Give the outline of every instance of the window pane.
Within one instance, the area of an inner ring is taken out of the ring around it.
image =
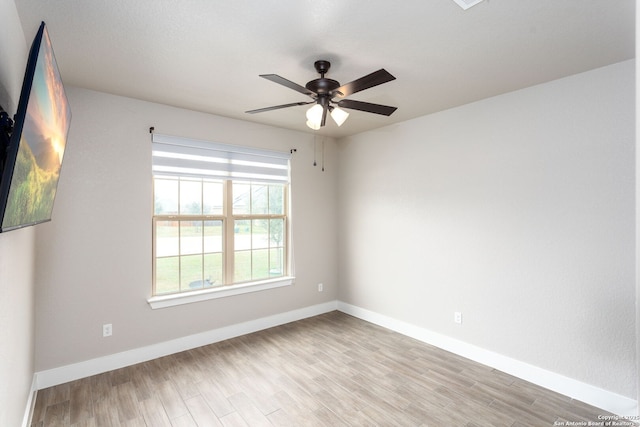
[[[203,221],[180,221],[180,253],[181,255],[202,253],[203,249]]]
[[[234,224],[234,246],[235,250],[242,250],[251,249],[251,220],[236,220]]]
[[[219,181],[203,181],[203,213],[207,215],[223,215],[223,183]]]
[[[180,181],[180,214],[185,215],[191,214],[196,215],[202,214],[202,180],[191,180],[183,178]]]
[[[257,280],[267,278],[269,277],[269,250],[266,249],[262,250],[256,250],[252,251],[252,279]]]
[[[178,214],[178,180],[167,178],[168,179],[154,178],[154,213],[158,215],[174,214]]]
[[[274,247],[284,246],[284,233],[285,229],[284,224],[284,219],[271,219],[270,222],[269,234],[270,246]]]
[[[251,205],[250,194],[251,188],[250,184],[246,183],[238,183],[234,182],[232,186],[233,198],[233,214],[236,215],[249,214]]]
[[[204,281],[205,279],[204,287],[215,287],[223,285],[223,258],[221,253],[217,253],[213,254],[204,254]]]
[[[256,220],[252,220],[252,249],[257,249],[268,248],[269,244],[268,237],[269,239],[268,231],[268,227],[269,221],[265,219],[260,219]]]
[[[204,221],[204,253],[218,252],[222,252],[222,221]]]
[[[154,220],[155,270],[155,295],[159,295],[228,285],[283,276],[287,265],[286,232],[286,217],[269,218],[269,216],[286,216],[286,197],[287,185],[228,181],[157,176],[154,180],[154,215],[177,215],[174,217]],[[233,221],[233,233],[228,236],[226,220]],[[217,219],[198,218],[193,215],[219,215]],[[229,260],[235,271],[224,272]],[[222,218],[226,214],[240,215],[235,221],[232,216]],[[232,206],[224,206],[228,199]],[[228,247],[234,250],[225,254]]]
[[[269,252],[269,276],[273,277],[284,276],[284,252],[283,248],[272,248]]]
[[[170,257],[166,258],[157,258],[156,261],[155,284],[155,291],[156,295],[170,293],[179,291],[179,285],[180,281],[179,272],[179,257]]]
[[[178,255],[180,246],[179,243],[179,221],[156,221],[156,240],[155,245],[156,257],[160,257]]]
[[[203,275],[203,259],[202,255],[191,255],[180,257],[180,287],[182,291],[193,289],[198,289],[202,288],[204,284]]]
[[[251,214],[266,214],[268,211],[268,186],[265,184],[251,184]]]
[[[234,261],[234,282],[241,282],[251,280],[251,251],[236,251]]]
[[[284,215],[284,185],[269,185],[269,214]]]

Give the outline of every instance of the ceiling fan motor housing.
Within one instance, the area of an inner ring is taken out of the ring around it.
[[[305,87],[319,95],[323,95],[328,94],[333,91],[340,87],[340,83],[335,80],[324,78],[320,78],[311,81],[307,83]]]
[[[329,70],[331,65],[329,61],[325,60],[319,60],[314,63],[315,70],[321,75],[321,78],[313,80],[308,82],[305,87],[319,95],[323,95],[328,94],[333,91],[340,87],[340,83],[336,80],[330,79],[325,78],[324,76]]]

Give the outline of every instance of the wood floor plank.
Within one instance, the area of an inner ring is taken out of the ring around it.
[[[135,391],[131,382],[123,382],[113,387],[116,389],[118,417],[121,424],[125,424],[128,422],[141,418],[141,416]]]
[[[152,397],[142,401],[139,404],[141,414],[145,422],[148,426],[167,427],[171,427],[172,425],[160,400],[156,397]]]
[[[201,363],[195,362],[194,355],[190,350],[174,355],[174,359],[169,372],[169,375],[175,386],[175,388],[184,400],[199,394],[195,385],[199,382],[202,376],[201,372],[202,370]]]
[[[122,427],[148,427],[142,416],[138,416],[138,417],[131,419],[125,421],[120,424]]]
[[[266,427],[270,427],[271,425],[268,419],[258,408],[250,398],[244,393],[239,393],[228,398],[231,403],[249,426]]]
[[[111,386],[115,386],[129,382],[131,377],[132,367],[125,367],[123,368],[117,369],[109,372],[107,376],[108,376]]]
[[[314,417],[319,421],[318,427],[331,426],[338,427],[349,426],[349,424],[328,408],[323,406],[313,412]]]
[[[44,421],[45,426],[60,427],[70,425],[69,410],[69,401],[67,400],[63,402],[56,403],[47,407],[45,414]]]
[[[366,406],[366,403],[360,399],[347,389],[338,384],[328,377],[322,374],[313,380],[321,387],[321,391],[316,393],[316,395],[321,397],[325,405],[338,411],[357,411]]]
[[[189,412],[174,384],[172,381],[166,381],[158,386],[157,393],[167,415],[171,419],[177,418],[186,414]]]
[[[283,409],[279,409],[267,415],[267,418],[273,427],[296,427],[300,424],[288,415]]]
[[[521,402],[516,401],[512,401],[508,403],[496,399],[488,406],[495,411],[499,412],[512,414],[514,421],[524,421],[529,423],[532,425],[551,425],[557,417],[555,414],[539,411],[535,408]]]
[[[310,391],[301,386],[290,378],[286,376],[280,376],[278,384],[282,385],[282,390],[275,394],[274,397],[282,409],[283,407],[288,413],[301,415],[313,412],[319,409],[323,406],[310,392]],[[294,410],[290,411],[292,407]]]
[[[93,401],[93,405],[94,417],[98,426],[120,426],[118,410],[118,403],[117,392],[115,388],[110,388],[108,392],[104,391],[100,396],[100,399]],[[102,378],[98,381],[102,382]]]
[[[152,375],[150,372],[149,365],[145,364],[140,364],[132,366],[132,374],[131,378],[138,401],[143,401],[154,397],[155,384],[152,379]]]
[[[91,392],[91,382],[90,377],[73,382],[70,386],[70,409],[70,424],[78,424],[88,419],[93,418],[93,407],[91,398],[87,399],[86,396],[90,396]]]
[[[161,384],[166,381],[170,379],[168,373],[170,365],[170,357],[162,357],[157,359],[156,359],[143,363],[144,367],[145,367],[146,375],[152,384],[156,385]]]
[[[189,398],[185,403],[192,418],[198,427],[222,427],[222,424],[216,415],[207,403],[204,397],[200,395]]]
[[[172,421],[172,427],[200,427],[193,419],[190,414],[186,414],[173,420]]]
[[[410,404],[412,401],[397,393],[397,387],[389,382],[384,380],[380,381],[377,378],[366,376],[361,373],[351,377],[351,380],[359,386],[362,391],[362,399],[370,404],[378,400],[383,401],[385,405],[389,405],[395,408],[400,409],[404,408]]]
[[[31,427],[39,427],[44,424],[44,417],[47,405],[48,398],[48,394],[53,391],[53,387],[52,387],[37,391],[36,396],[36,400],[33,411],[32,416]]]
[[[316,426],[321,427],[328,424],[323,423],[320,419],[315,416],[315,411],[324,407],[315,401],[314,404],[310,405],[293,392],[293,396],[284,391],[279,391],[274,397],[280,405],[282,411],[286,413],[288,417],[300,423],[300,420],[304,420],[304,424],[308,426]],[[267,417],[271,420],[269,417],[270,413]]]
[[[415,399],[416,396],[420,396],[432,403],[439,403],[439,406],[445,407],[451,404],[451,401],[435,391],[443,386],[441,384],[427,377],[417,376],[419,377],[410,377],[398,372],[392,372],[386,376],[388,380],[394,381],[396,385],[396,391],[403,394],[409,400]]]
[[[230,413],[236,411],[225,395],[215,383],[215,382],[209,379],[205,379],[196,385],[201,395],[205,400],[216,416],[220,418]]]
[[[96,423],[96,419],[95,417],[91,417],[83,420],[76,423],[72,423],[70,427],[101,427]]]
[[[53,388],[49,396],[47,404],[48,406],[64,402],[69,400],[70,396],[71,383],[67,383]]]
[[[239,413],[233,412],[221,418],[220,420],[224,427],[250,427]]]
[[[109,372],[106,372],[90,377],[91,398],[94,403],[109,398],[113,390],[113,388],[110,382]]]
[[[241,426],[416,426],[516,427],[529,426],[551,426],[555,422],[598,421],[598,416],[611,414],[493,369],[339,312],[333,312],[168,356],[42,390],[37,393],[31,427],[70,426],[78,427],[197,426],[234,427]]]
[[[243,391],[240,386],[240,381],[243,377],[233,365],[226,360],[220,359],[216,365],[209,368],[209,378],[215,381],[216,386],[221,390],[226,397],[239,393]]]
[[[241,380],[242,386],[246,395],[260,411],[262,414],[266,415],[278,410],[280,407],[276,400],[272,397],[276,392],[267,381],[264,381],[258,377],[246,377]]]

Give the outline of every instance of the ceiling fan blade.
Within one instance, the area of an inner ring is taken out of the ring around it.
[[[296,106],[307,105],[315,102],[316,101],[311,101],[309,102],[299,102],[280,105],[268,107],[257,109],[246,111],[245,112],[245,113],[252,114],[264,112],[274,110]]]
[[[344,108],[358,110],[382,115],[389,116],[398,108],[394,107],[377,104],[345,99],[338,102],[338,106]]]
[[[384,69],[381,69],[341,86],[332,93],[340,97],[345,97],[360,91],[385,83],[394,80],[396,78]]]
[[[304,87],[282,77],[278,75],[274,74],[265,74],[259,76],[261,77],[289,88],[306,95],[311,96],[315,95],[315,93]]]

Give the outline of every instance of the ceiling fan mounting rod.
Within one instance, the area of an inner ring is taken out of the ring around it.
[[[318,97],[317,102],[320,105],[324,108],[327,108],[329,105],[331,100],[330,100],[329,96],[325,95],[322,95]]]
[[[314,66],[316,70],[320,75],[321,73],[321,78],[324,78],[324,74],[326,74],[327,73],[331,66],[330,62],[326,60],[317,60],[319,61],[315,61]]]

